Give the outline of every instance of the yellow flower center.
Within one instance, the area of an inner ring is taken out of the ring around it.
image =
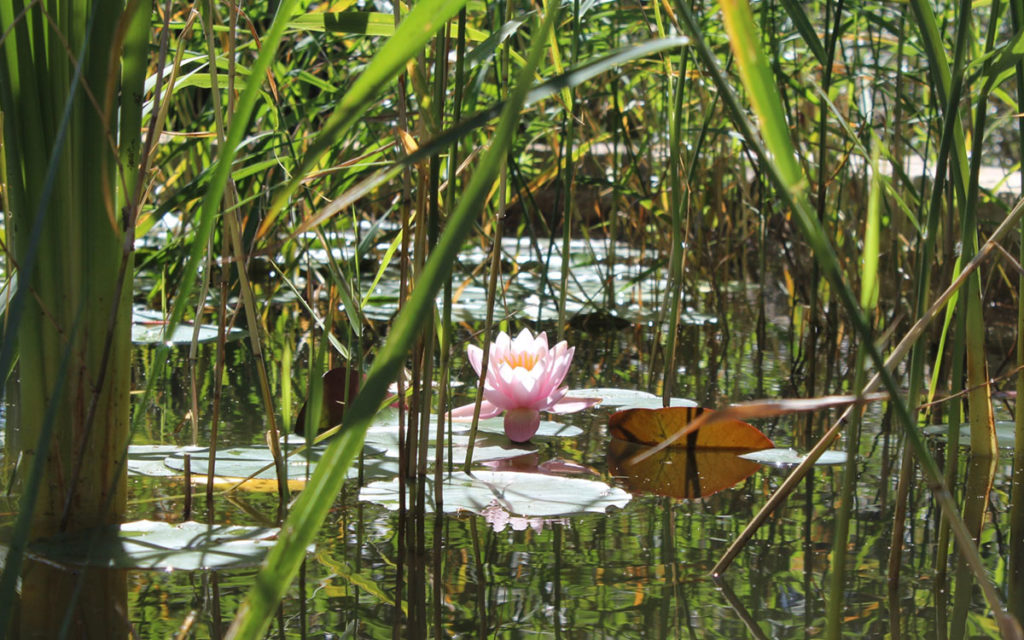
[[[539,355],[535,353],[525,352],[513,352],[506,355],[504,361],[513,368],[518,367],[522,367],[528,370],[532,369],[539,359]]]

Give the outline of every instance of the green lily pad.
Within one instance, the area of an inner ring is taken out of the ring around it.
[[[1012,421],[996,421],[994,426],[996,431],[997,447],[1005,449],[1013,449],[1015,445],[1015,423]],[[948,430],[947,425],[934,425],[925,428],[921,431],[927,435],[933,436],[944,441]],[[970,425],[966,423],[961,425],[958,438],[961,446],[970,446]]]
[[[766,465],[770,465],[780,467],[800,464],[807,457],[791,448],[768,448],[739,455],[739,457]],[[818,466],[844,464],[848,458],[844,451],[829,450],[824,452],[814,464]]]
[[[273,465],[273,457],[268,447],[254,446],[250,447],[239,447],[218,451],[214,468],[216,476],[222,478],[233,478],[276,479],[277,475]],[[311,474],[327,445],[318,445],[301,452],[293,454],[286,459],[286,467],[289,480],[300,480],[306,478],[307,472]],[[209,473],[209,453],[207,449],[191,454],[190,472],[198,477]],[[184,472],[184,453],[175,453],[163,459],[164,465],[179,474]],[[368,455],[379,455],[384,450],[371,446],[364,448]]]
[[[146,309],[134,308],[132,318],[132,343],[137,344],[156,344],[165,342],[166,318],[162,313]],[[195,328],[193,324],[182,323],[177,326],[168,340],[171,344],[191,344]],[[200,325],[198,335],[198,342],[207,342],[216,340],[218,336],[218,327],[214,325]],[[245,331],[237,327],[228,328],[226,333],[227,339],[240,338]]]
[[[636,401],[623,406],[623,408],[633,409],[634,408],[659,409],[664,408],[662,398],[657,396],[650,398],[641,398]],[[699,405],[693,400],[684,398],[670,397],[668,407],[695,407]]]
[[[582,428],[552,421],[542,420],[534,437],[571,437],[579,435],[583,432]],[[498,417],[478,420],[478,432],[504,435],[504,417]],[[458,433],[468,432],[471,426],[470,422],[452,422],[453,432]]]
[[[567,392],[565,397],[588,398],[600,398],[602,406],[616,407],[621,406],[634,406],[641,402],[660,401],[660,397],[644,391],[613,388],[594,388],[592,389],[574,389]]]
[[[61,564],[119,569],[164,570],[201,570],[252,567],[262,562],[268,549],[275,544],[279,530],[275,528],[263,528],[228,525],[208,525],[190,521],[175,525],[162,522],[143,520],[57,536],[30,544],[30,554]]]
[[[169,445],[128,445],[127,471],[129,475],[157,477],[171,477],[180,476],[182,472],[173,470],[163,463],[168,456],[176,455],[182,458],[185,453],[192,455],[208,450],[204,447],[200,447]]]
[[[631,495],[623,490],[598,481],[541,474],[503,471],[475,471],[471,475],[463,472],[454,473],[446,478],[443,489],[444,512],[471,511],[480,514],[493,505],[500,506],[509,513],[530,517],[545,517],[564,516],[586,512],[603,512],[609,507],[624,507],[631,499]],[[398,508],[399,486],[397,480],[370,483],[361,490],[359,499],[383,505],[392,511]],[[433,496],[433,488],[427,488],[427,495]]]

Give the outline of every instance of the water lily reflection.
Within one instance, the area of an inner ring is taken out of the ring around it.
[[[493,417],[505,412],[504,431],[513,442],[521,443],[529,441],[536,432],[540,423],[540,412],[569,413],[582,410],[598,403],[598,398],[566,398],[567,387],[561,386],[571,364],[575,349],[562,340],[550,349],[545,331],[535,337],[528,329],[524,329],[513,339],[502,331],[490,346],[489,362],[486,373],[480,418]],[[467,348],[468,359],[479,376],[484,377],[482,370],[483,349],[470,344]],[[453,409],[452,416],[459,419],[472,418],[475,405],[471,404]]]

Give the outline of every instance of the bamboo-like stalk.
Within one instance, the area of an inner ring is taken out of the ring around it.
[[[46,15],[39,5],[17,2],[0,5],[0,109],[4,111],[5,189],[12,258],[19,271],[19,290],[8,310],[8,322],[1,359],[7,372],[15,336],[20,354],[18,399],[21,423],[10,444],[23,450],[14,488],[23,494],[17,530],[33,538],[120,522],[124,514],[126,485],[123,464],[129,425],[129,386],[131,233],[138,202],[132,201],[140,143],[141,102],[114,103],[118,78],[130,90],[138,90],[145,67],[148,20],[139,18],[140,2],[127,14],[120,3],[96,4],[68,1]],[[123,572],[87,569],[77,575],[33,561],[23,564],[18,630],[8,627],[14,582],[20,571],[22,542],[15,539],[0,586],[0,627],[23,637],[58,637],[63,628],[76,635],[119,637],[128,634],[123,618],[127,588]],[[121,53],[129,56],[122,78]]]

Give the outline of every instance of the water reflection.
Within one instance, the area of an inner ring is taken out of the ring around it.
[[[652,448],[616,439],[611,439],[608,449],[608,470],[633,494],[653,494],[685,500],[694,500],[706,497],[733,486],[762,469],[760,464],[737,457],[746,450],[721,450],[686,447],[666,448],[637,462],[636,456]]]
[[[355,478],[347,483],[317,540],[317,547],[274,624],[283,636],[382,638],[428,636],[495,637],[677,638],[814,637],[821,631],[839,470],[819,468],[770,519],[724,577],[728,588],[710,582],[707,573],[783,475],[746,460],[736,465],[695,452],[649,462],[641,471],[624,466],[629,445],[610,441],[606,427],[612,407],[595,412],[559,418],[580,431],[579,435],[544,439],[524,458],[492,464],[601,480],[639,494],[626,506],[603,513],[554,518],[538,527],[508,520],[502,528],[475,514],[408,516],[359,500]],[[674,392],[708,406],[766,396],[795,395],[793,338],[787,325],[774,322],[770,309],[759,328],[758,291],[720,289],[688,299],[695,309],[715,308],[717,321],[683,325]],[[889,550],[889,440],[874,412],[865,421],[862,474],[853,511],[844,631],[858,637],[881,637],[889,631],[884,567]],[[662,363],[658,354],[657,285],[634,290],[624,285],[615,295],[631,324],[623,328],[592,315],[569,331],[568,341],[579,346],[568,383],[571,388],[618,387],[659,393]],[[219,637],[253,580],[249,570],[214,575],[131,573],[131,616],[142,637],[172,637],[192,614],[199,637]],[[936,516],[924,486],[912,490],[902,573],[919,578],[897,585],[906,637],[933,635],[936,620],[932,575]],[[221,448],[262,444],[266,421],[246,345],[228,345]],[[187,353],[175,353],[135,442],[184,445],[192,439],[184,419],[190,406]],[[271,372],[272,384],[280,399],[290,384],[291,406],[280,409],[295,417],[309,376],[300,310],[288,307],[271,311],[267,361],[281,363],[286,346],[295,363]],[[133,478],[133,516],[179,521],[184,492],[178,479]],[[256,525],[274,521],[277,496],[247,493],[217,499],[218,521]],[[757,425],[782,446],[800,446],[796,421],[777,420]],[[481,328],[469,309],[479,304],[478,290],[471,290],[456,338],[464,341]],[[213,346],[200,347],[199,389],[212,386]],[[461,349],[453,349],[453,376],[462,382],[475,379]],[[144,381],[154,351],[144,347],[135,351],[136,383]],[[582,279],[590,289],[578,301],[603,300],[601,279]],[[967,628],[979,628],[985,619],[984,606],[969,605]],[[516,310],[546,315],[549,300]],[[514,299],[538,279],[521,275],[524,288],[509,287]],[[208,415],[199,419],[199,442],[208,440]],[[528,325],[532,318],[521,313],[513,319],[513,329]],[[999,554],[989,555],[990,572],[1000,565]],[[1006,509],[990,514],[1003,527]]]

